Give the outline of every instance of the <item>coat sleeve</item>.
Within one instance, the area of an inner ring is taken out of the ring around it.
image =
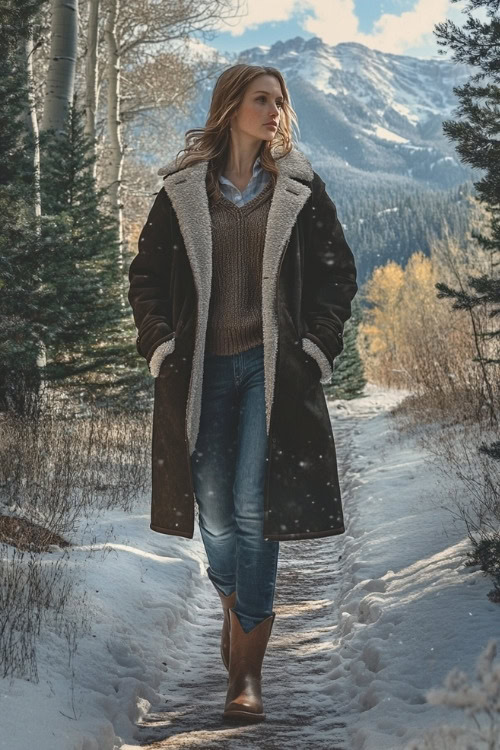
[[[138,331],[136,346],[138,351],[146,360],[152,374],[157,377],[163,358],[174,349],[174,333],[167,317],[171,270],[171,250],[168,240],[169,234],[168,230],[169,224],[168,197],[162,187],[156,198],[139,238],[138,253],[133,259],[129,269],[129,285],[128,299],[132,308],[135,324]]]
[[[322,373],[321,383],[328,382],[333,371],[334,358],[343,351],[343,334],[344,324],[351,316],[351,302],[358,290],[356,265],[353,254],[345,238],[342,227],[337,215],[336,207],[326,191],[324,182],[315,172],[312,184],[312,200],[308,238],[304,258],[304,277],[302,301],[302,312],[308,329],[304,336],[303,347],[306,351],[317,359]]]

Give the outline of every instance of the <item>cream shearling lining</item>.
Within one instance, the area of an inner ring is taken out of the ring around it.
[[[333,373],[333,369],[324,353],[321,350],[310,338],[302,338],[302,349],[316,360],[321,371],[321,376],[320,381],[323,385],[329,383]]]
[[[159,375],[162,363],[166,356],[174,351],[175,347],[175,336],[173,338],[160,344],[155,350],[150,360],[149,367],[151,373],[155,379]]]
[[[192,271],[197,294],[198,305],[192,368],[187,403],[186,422],[190,456],[194,453],[200,422],[205,342],[212,281],[212,236],[208,198],[205,181],[208,163],[207,159],[179,170],[175,159],[157,172],[161,176],[165,176],[164,185],[177,217]],[[311,189],[294,178],[310,182],[314,175],[310,162],[302,152],[295,147],[284,157],[274,154],[279,172],[269,211],[263,254],[262,279],[262,310],[266,415],[266,427],[269,436],[270,422],[274,393],[278,344],[278,320],[276,312],[276,293],[278,269],[298,215],[311,194]],[[160,363],[170,350],[157,351],[163,346],[171,344],[171,340],[159,346],[152,356]],[[326,375],[317,351],[314,355],[322,371]]]

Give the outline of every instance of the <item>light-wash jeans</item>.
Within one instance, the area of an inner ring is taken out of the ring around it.
[[[207,574],[214,585],[225,595],[237,592],[235,611],[245,633],[272,613],[280,542],[263,538],[264,506],[264,488],[268,454],[268,438],[266,430],[264,383],[263,344],[233,355],[205,354],[200,427],[195,450],[191,457],[191,464],[195,494],[199,510],[199,525],[209,564]]]

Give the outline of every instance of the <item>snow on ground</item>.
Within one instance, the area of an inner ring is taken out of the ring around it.
[[[345,504],[348,524],[343,557],[344,573],[338,606],[339,621],[332,645],[330,691],[349,726],[351,741],[350,750],[388,750],[404,748],[409,739],[421,736],[425,729],[445,723],[463,723],[463,712],[425,703],[425,690],[441,686],[448,671],[457,666],[473,677],[477,658],[490,638],[500,638],[500,607],[486,597],[493,584],[478,569],[463,566],[468,539],[461,525],[453,522],[450,512],[444,509],[446,485],[407,436],[400,440],[386,410],[402,399],[401,393],[367,386],[367,398],[341,403],[344,413],[353,417],[353,460],[351,492]],[[331,409],[334,424],[336,409]]]
[[[411,438],[399,438],[388,412],[405,394],[368,385],[363,399],[330,402],[334,433],[350,433],[350,457],[340,466],[347,531],[337,538],[342,577],[332,582],[331,593],[339,619],[332,633],[327,680],[318,681],[318,690],[330,697],[336,713],[347,724],[349,743],[344,750],[404,750],[407,743],[434,725],[463,723],[463,713],[425,703],[425,690],[441,686],[448,671],[456,665],[472,676],[477,658],[490,638],[499,636],[499,607],[486,599],[492,583],[476,568],[465,568],[466,533],[443,508],[446,486]],[[180,671],[187,652],[191,655],[193,626],[198,613],[214,607],[214,593],[205,576],[206,560],[198,529],[193,540],[158,534],[149,530],[149,498],[132,515],[114,511],[75,535],[70,564],[86,588],[92,631],[81,638],[73,664],[74,690],[64,640],[46,632],[39,650],[39,684],[21,680],[0,680],[0,750],[111,750],[134,742],[135,724],[153,705],[168,697],[169,673]],[[304,700],[316,701],[314,692],[306,691]]]
[[[71,677],[65,641],[55,636],[45,638],[40,649],[38,685],[17,678],[11,685],[8,680],[0,680],[0,750],[112,750],[120,745],[118,737],[132,737],[135,722],[147,709],[168,670],[177,668],[189,646],[183,628],[184,620],[192,621],[192,609],[205,589],[201,542],[160,535],[149,529],[149,502],[145,498],[144,507],[131,514],[116,511],[108,513],[84,533],[82,542],[73,547],[71,555],[72,565],[80,571],[87,591],[92,620],[92,631],[80,640],[73,664],[75,675],[74,693],[71,688]],[[115,540],[109,542],[110,526]]]

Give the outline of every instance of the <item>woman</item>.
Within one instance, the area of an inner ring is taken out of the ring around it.
[[[229,673],[224,718],[257,721],[264,719],[261,691],[261,667],[275,616],[273,609],[279,541],[330,536],[344,532],[334,439],[322,385],[330,380],[335,357],[343,350],[343,325],[351,314],[351,302],[357,291],[355,262],[324,184],[305,156],[292,144],[291,125],[296,119],[284,79],[276,68],[239,64],[225,70],[215,84],[206,127],[187,131],[185,154],[158,172],[165,178],[139,240],[139,252],[131,263],[129,299],[138,331],[137,346],[155,378],[152,459],[152,530],[187,537],[193,537],[195,500],[199,510],[199,526],[209,564],[207,573],[221,599],[224,617],[221,641],[221,657]]]

